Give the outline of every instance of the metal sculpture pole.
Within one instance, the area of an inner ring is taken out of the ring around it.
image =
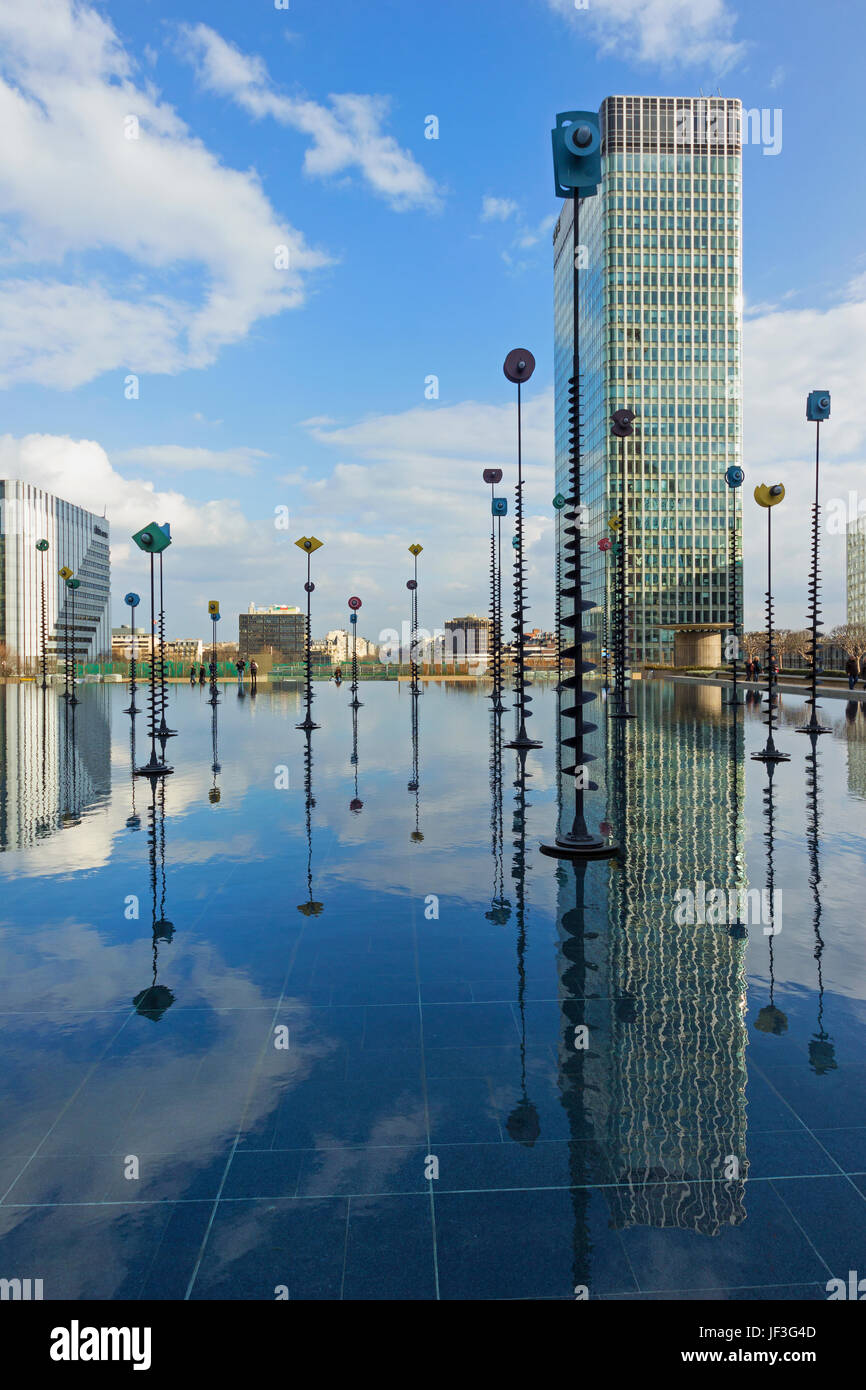
[[[409,654],[410,658],[410,673],[411,679],[410,688],[413,695],[418,695],[420,691],[418,680],[418,665],[416,657],[416,648],[418,633],[418,605],[417,601],[418,581],[418,557],[424,548],[419,543],[414,543],[408,547],[414,558],[414,577],[406,583],[411,595],[411,629]]]
[[[130,705],[123,711],[133,716],[140,712],[135,703],[136,689],[136,671],[137,667],[135,649],[134,611],[140,601],[140,596],[134,592],[128,592],[124,597],[124,602],[130,609],[130,669],[129,673]]]
[[[829,733],[830,729],[820,723],[817,717],[817,683],[820,617],[820,596],[819,536],[820,514],[819,480],[820,446],[820,429],[822,421],[828,419],[830,414],[830,395],[828,391],[811,391],[807,398],[806,420],[816,423],[815,447],[815,489],[812,510],[811,563],[809,586],[809,611],[811,674],[809,703],[811,707],[810,719],[806,725],[798,728],[797,732],[812,734]]]
[[[71,642],[68,649],[69,653],[70,678],[67,683],[70,692],[67,696],[67,702],[70,707],[75,707],[80,703],[75,695],[76,679],[75,619],[75,593],[81,582],[78,578],[68,578],[66,582],[66,586],[71,596],[71,617],[72,633]]]
[[[64,599],[63,608],[64,658],[64,699],[68,702],[70,695],[69,632],[69,619],[67,611],[67,601]],[[73,572],[70,568],[63,566],[58,571],[58,575],[61,579],[65,587]]]
[[[527,349],[514,349],[507,355],[503,368],[506,378],[517,385],[517,446],[518,474],[515,496],[515,527],[514,594],[513,630],[516,641],[516,657],[514,669],[514,687],[517,731],[514,739],[505,746],[512,748],[542,748],[541,741],[529,739],[526,729],[526,720],[532,715],[527,707],[533,700],[526,692],[532,684],[527,680],[525,658],[525,615],[526,611],[524,581],[522,443],[522,416],[521,385],[530,379],[535,367],[535,359]]]
[[[753,759],[771,763],[789,760],[791,756],[776,749],[773,737],[775,726],[775,693],[773,609],[772,580],[772,507],[783,501],[785,490],[782,484],[768,485],[760,484],[754,491],[755,501],[767,510],[767,586],[766,599],[767,645],[766,653],[767,697],[768,704],[766,724],[768,729],[767,741],[764,750],[751,755]],[[772,781],[770,781],[770,799],[772,803]]]
[[[36,548],[40,555],[40,582],[41,596],[40,625],[42,690],[47,690],[47,615],[45,581],[45,554],[49,548],[49,542],[45,539],[40,539],[36,544]]]
[[[350,611],[350,622],[352,638],[352,681],[351,685],[352,697],[349,707],[356,711],[362,704],[358,699],[358,669],[357,646],[357,613],[362,605],[361,599],[353,595],[348,601]]]
[[[737,489],[741,486],[745,476],[744,471],[739,466],[731,465],[725,472],[725,481],[732,493],[732,510],[733,514],[729,537],[728,578],[729,612],[729,629],[733,639],[731,647],[730,667],[731,673],[731,696],[721,702],[736,709],[742,703],[739,697],[737,686],[739,671],[739,624],[740,606],[739,559],[737,539],[737,510],[736,505]]]
[[[557,673],[557,693],[562,691],[562,608],[561,579],[562,575],[561,554],[561,512],[567,500],[561,493],[557,493],[552,502],[556,515],[555,538],[555,630]]]
[[[217,641],[217,623],[221,617],[218,607],[210,612],[212,623],[212,645],[210,667],[210,698],[208,702],[213,708],[219,703],[218,684]]]
[[[609,622],[608,575],[607,556],[612,548],[612,541],[607,537],[602,537],[598,542],[598,548],[604,557],[603,591],[602,636],[603,686],[606,693],[610,682],[609,669],[610,641]]]
[[[171,544],[170,536],[158,523],[152,523],[132,537],[139,548],[150,556],[150,587],[151,647],[149,697],[149,733],[151,741],[150,761],[136,771],[138,775],[161,776],[174,771],[157,752],[156,743],[158,734],[157,717],[156,654],[156,624],[154,556],[159,554]]]
[[[594,641],[594,634],[583,626],[585,614],[598,606],[583,596],[581,439],[580,362],[579,208],[581,196],[593,196],[601,179],[600,133],[597,115],[591,112],[559,113],[553,136],[556,193],[573,199],[573,360],[569,391],[569,490],[564,549],[566,557],[561,598],[572,599],[572,612],[562,618],[562,624],[574,630],[573,642],[561,655],[573,663],[573,675],[563,680],[563,688],[573,692],[574,703],[562,710],[562,717],[574,721],[574,733],[560,742],[573,751],[574,762],[562,768],[562,775],[573,778],[575,791],[574,813],[570,830],[559,830],[552,841],[541,845],[542,853],[558,857],[606,857],[616,853],[616,846],[608,839],[587,829],[584,803],[585,791],[598,788],[587,776],[587,765],[596,759],[584,749],[584,738],[598,727],[584,718],[584,706],[596,700],[593,691],[583,689],[584,674],[594,669],[594,663],[584,660],[584,644]]]
[[[163,575],[163,554],[160,550],[159,559],[159,617],[158,621],[159,639],[159,686],[160,720],[157,736],[164,743],[168,738],[176,735],[177,731],[169,728],[166,721],[167,697],[165,646],[165,621]],[[162,527],[166,534],[170,534],[170,528],[169,523],[164,523]]]
[[[313,697],[312,682],[311,597],[315,587],[311,579],[311,554],[324,544],[315,537],[302,537],[294,543],[304,551],[307,557],[307,579],[305,585],[306,598],[305,663],[305,719],[295,727],[308,732],[321,727],[312,720],[311,707]]]
[[[501,517],[507,513],[507,499],[495,497],[495,485],[502,480],[502,470],[497,468],[483,470],[483,480],[491,486],[490,578],[491,610],[489,629],[492,652],[492,709],[495,714],[501,714],[506,708],[502,702],[501,602]],[[498,525],[499,543],[497,547],[497,524]]]
[[[620,489],[621,507],[619,515],[619,535],[616,555],[618,606],[615,659],[616,707],[612,712],[612,717],[628,719],[636,716],[629,710],[626,671],[628,656],[628,626],[629,620],[628,597],[628,506],[625,439],[633,434],[634,412],[628,409],[619,409],[612,414],[611,432],[620,442],[619,458],[620,464]]]

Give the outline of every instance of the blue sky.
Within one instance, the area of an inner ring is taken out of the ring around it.
[[[313,532],[327,543],[317,558],[316,631],[345,623],[348,594],[362,594],[361,630],[372,637],[406,617],[407,544],[423,542],[420,618],[425,627],[485,605],[487,502],[480,469],[499,463],[514,484],[514,405],[500,366],[509,347],[530,347],[539,365],[526,397],[531,621],[551,621],[552,337],[550,225],[555,216],[549,132],[556,110],[597,105],[609,93],[722,94],[783,112],[781,152],[744,149],[744,221],[747,625],[759,625],[763,580],[753,483],[782,479],[790,495],[778,514],[780,621],[804,624],[809,436],[802,417],[805,392],[817,385],[833,391],[833,418],[825,430],[825,498],[845,498],[860,485],[865,428],[858,398],[866,355],[866,286],[859,62],[865,22],[854,4],[772,0],[749,6],[714,0],[573,0],[293,1],[286,11],[267,3],[69,5],[66,0],[4,0],[0,22],[0,196],[4,233],[0,273],[0,473],[21,475],[111,517],[115,594],[143,583],[143,566],[125,537],[148,519],[173,521],[169,628],[175,635],[204,633],[206,598],[219,597],[227,618],[250,603],[301,602],[304,559],[290,542]],[[825,534],[827,622],[843,621],[842,538]],[[275,506],[291,508],[289,533],[274,529]],[[273,267],[276,246],[289,246],[289,270]],[[424,398],[429,375],[439,377],[439,399]],[[138,399],[125,398],[128,374],[138,375]],[[438,139],[425,139],[427,117],[438,118]]]

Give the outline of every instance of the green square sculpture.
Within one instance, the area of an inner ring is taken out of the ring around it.
[[[171,543],[170,538],[158,523],[151,523],[132,536],[133,540],[140,549],[147,553],[158,553],[166,549]]]

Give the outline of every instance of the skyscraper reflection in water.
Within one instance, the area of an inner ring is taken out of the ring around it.
[[[108,798],[111,786],[109,688],[97,685],[89,687],[79,707],[70,710],[54,688],[43,691],[34,684],[8,684],[0,687],[0,850],[23,849],[79,821],[88,809]]]
[[[612,1227],[675,1227],[711,1236],[746,1219],[745,1182],[747,1175],[745,941],[731,924],[676,923],[677,892],[738,888],[743,886],[743,731],[721,710],[719,689],[667,687],[641,691],[639,701],[658,705],[653,720],[641,718],[631,725],[609,723],[608,812],[621,852],[611,863],[568,867],[558,890],[561,995],[560,1086],[573,1137],[576,1281],[589,1277],[579,1253],[584,1249],[581,1183],[599,1181],[588,1174],[604,1161],[612,1171],[613,1184],[603,1188]]]

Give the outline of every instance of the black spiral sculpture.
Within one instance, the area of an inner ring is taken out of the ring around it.
[[[767,641],[766,652],[767,716],[764,722],[769,732],[764,750],[751,754],[753,759],[770,763],[790,760],[790,755],[778,750],[775,745],[773,735],[777,727],[776,718],[776,683],[774,667],[775,652],[774,637],[774,603],[772,589],[772,508],[784,499],[785,491],[782,483],[769,486],[761,484],[755,490],[755,498],[761,506],[767,508],[767,585],[765,606]]]
[[[819,482],[820,466],[820,426],[830,415],[830,392],[823,390],[815,390],[808,393],[806,407],[806,419],[816,425],[815,446],[814,499],[812,506],[811,557],[810,576],[808,590],[808,610],[810,634],[810,656],[811,666],[810,693],[807,703],[812,707],[808,723],[796,730],[808,734],[820,734],[832,731],[820,723],[817,716],[817,688],[819,637],[819,628],[823,626],[820,616],[820,579],[819,556],[820,504]]]
[[[738,555],[736,525],[731,527],[729,538],[729,631],[736,636],[738,623],[738,599],[739,591],[737,563]],[[739,697],[737,684],[739,671],[739,644],[735,640],[731,646],[731,655],[729,663],[731,679],[731,694],[723,703],[732,707],[737,707],[742,703]]]
[[[167,691],[165,645],[165,618],[163,584],[163,558],[160,552],[159,561],[159,581],[160,607],[158,623],[159,643],[159,692],[160,722],[157,732],[157,736],[163,744],[168,738],[176,735],[177,731],[169,728],[166,721],[167,699]]]
[[[611,416],[611,433],[619,442],[620,482],[620,495],[619,530],[616,554],[616,607],[615,666],[616,707],[612,712],[613,717],[627,719],[635,717],[628,708],[628,695],[626,685],[626,672],[629,619],[627,597],[628,508],[625,439],[633,434],[634,412],[628,409],[619,409]]]
[[[573,751],[574,761],[562,767],[562,776],[574,778],[575,806],[571,828],[567,832],[559,831],[553,841],[542,844],[542,853],[554,856],[606,857],[616,853],[616,846],[610,840],[589,831],[586,824],[584,806],[584,791],[597,789],[597,784],[586,778],[586,765],[596,759],[584,751],[584,737],[597,729],[596,725],[584,719],[584,706],[595,701],[596,695],[583,687],[584,674],[595,669],[594,663],[584,660],[584,643],[594,641],[594,633],[583,628],[583,614],[596,608],[596,603],[583,597],[584,580],[582,547],[580,363],[579,358],[578,199],[574,199],[573,285],[574,341],[573,374],[569,381],[569,496],[567,502],[564,549],[566,555],[561,598],[572,599],[572,612],[561,617],[563,626],[573,629],[573,643],[562,652],[563,659],[573,662],[573,674],[562,681],[563,688],[573,693],[573,702],[561,710],[562,718],[574,722],[574,734],[561,739],[561,745]]]
[[[527,349],[514,349],[507,355],[503,368],[506,378],[517,384],[517,418],[518,478],[515,491],[515,538],[513,630],[515,641],[514,686],[517,731],[515,738],[505,746],[518,749],[539,748],[542,742],[528,738],[525,721],[533,714],[527,707],[532,703],[532,696],[526,693],[532,686],[526,675],[524,630],[527,607],[525,601],[525,565],[523,553],[523,498],[522,453],[521,387],[531,376],[535,367],[535,359]]]

